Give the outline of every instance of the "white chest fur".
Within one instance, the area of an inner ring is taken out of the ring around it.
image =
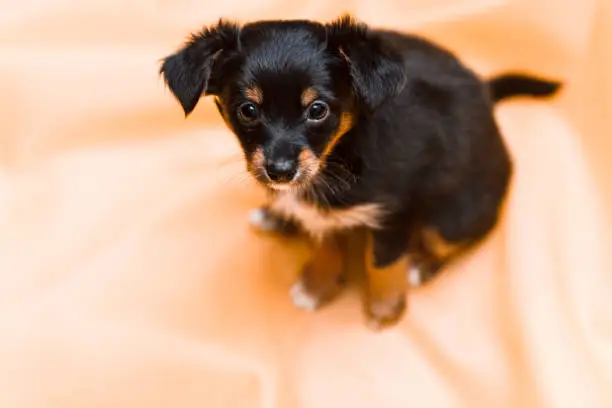
[[[383,212],[380,205],[374,203],[362,204],[347,208],[336,210],[329,210],[321,209],[314,205],[301,201],[293,193],[287,192],[278,195],[271,204],[271,209],[280,215],[298,222],[302,227],[306,231],[316,238],[320,238],[326,234],[333,231],[349,229],[359,227],[366,227],[375,228],[379,227]]]

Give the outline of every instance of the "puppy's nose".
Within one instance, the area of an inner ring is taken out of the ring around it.
[[[271,181],[278,183],[283,183],[291,181],[295,176],[297,172],[297,163],[295,160],[287,159],[280,159],[267,162],[266,167],[266,172]]]

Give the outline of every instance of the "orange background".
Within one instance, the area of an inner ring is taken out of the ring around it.
[[[150,1],[4,0],[0,10],[0,407],[13,407],[207,407],[401,408],[410,407],[612,407],[612,233],[612,121],[612,2],[605,0],[358,0],[338,2],[312,0],[295,7],[284,1]],[[293,308],[286,292],[305,255],[303,245],[255,236],[245,222],[247,211],[264,198],[244,173],[237,144],[208,100],[187,121],[157,74],[159,59],[175,49],[189,32],[224,15],[245,20],[270,17],[331,19],[345,10],[372,24],[423,33],[457,52],[483,75],[517,68],[567,81],[562,95],[553,101],[513,100],[499,105],[496,112],[518,167],[503,223],[479,249],[451,267],[440,281],[411,293],[409,316],[395,329],[376,335],[365,328],[356,290],[350,291],[330,307],[313,315]]]

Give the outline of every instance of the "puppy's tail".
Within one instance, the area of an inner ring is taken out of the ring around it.
[[[540,98],[552,96],[561,88],[562,83],[557,81],[550,81],[537,78],[529,75],[508,73],[491,78],[488,83],[492,100],[495,103],[516,96],[530,96]]]

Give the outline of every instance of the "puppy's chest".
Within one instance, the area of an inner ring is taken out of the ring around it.
[[[382,220],[383,213],[383,209],[380,204],[372,203],[363,203],[344,208],[323,208],[316,204],[304,201],[294,194],[289,192],[278,194],[273,198],[270,205],[272,210],[285,218],[290,219],[300,224],[303,229],[315,237],[320,237],[330,232],[340,230],[362,227],[378,228]]]

